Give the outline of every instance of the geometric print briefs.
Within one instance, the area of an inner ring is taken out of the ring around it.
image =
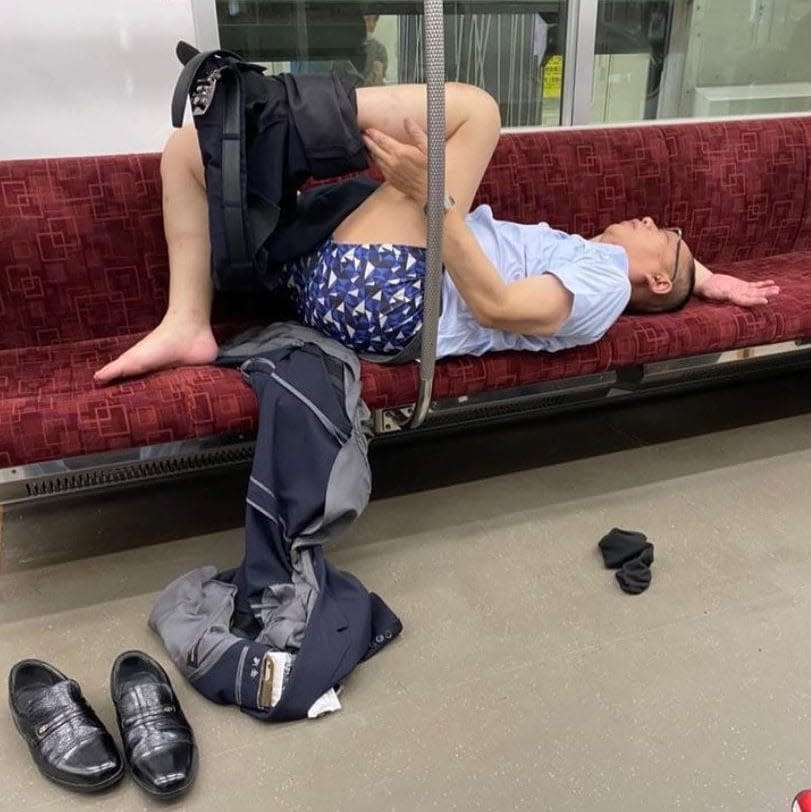
[[[317,250],[285,265],[289,274],[287,286],[300,319],[306,325],[322,332],[357,352],[394,353],[404,348],[421,328],[423,312],[423,285],[426,261],[426,248],[389,244],[357,244],[337,243],[330,237]]]

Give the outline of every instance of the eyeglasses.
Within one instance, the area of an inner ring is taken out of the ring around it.
[[[663,228],[664,231],[674,233],[677,237],[675,257],[675,263],[673,272],[670,278],[671,283],[675,282],[675,280],[678,274],[679,261],[679,257],[683,233],[681,228],[677,227],[672,227],[668,228]]]

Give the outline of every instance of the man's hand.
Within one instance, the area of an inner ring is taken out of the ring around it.
[[[780,288],[771,280],[752,282],[748,282],[729,275],[713,273],[708,278],[701,280],[697,279],[695,293],[699,296],[710,301],[721,303],[729,303],[745,307],[768,304],[769,298],[780,294]]]
[[[405,119],[405,128],[411,140],[410,144],[404,143],[376,129],[365,129],[363,136],[366,148],[388,182],[401,192],[417,202],[420,206],[424,206],[427,200],[427,135],[417,123],[411,119]]]

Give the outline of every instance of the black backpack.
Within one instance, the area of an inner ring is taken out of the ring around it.
[[[187,96],[190,101],[205,169],[213,279],[216,290],[246,293],[273,290],[281,281],[280,266],[316,248],[379,185],[372,178],[361,176],[332,185],[317,187],[299,195],[298,189],[309,178],[331,178],[366,169],[369,163],[357,124],[353,92],[359,78],[344,74],[264,76],[264,69],[227,50],[202,52],[181,41],[176,52],[184,66],[175,88],[172,103],[172,124],[182,126]],[[397,355],[362,354],[365,359],[383,363],[403,363],[419,357],[421,342],[419,334]]]
[[[245,146],[244,84],[260,80],[265,68],[246,61],[233,52],[222,50],[201,52],[184,42],[179,42],[176,52],[184,67],[176,84],[172,101],[172,125],[182,127],[186,102],[188,96],[204,160],[212,246],[212,271],[217,289],[254,290],[261,246],[277,226],[280,206],[254,195],[248,196]]]
[[[358,178],[340,188],[319,187],[299,196],[298,191],[308,178],[333,178],[367,169],[368,161],[356,118],[354,89],[360,78],[335,72],[325,75],[264,75],[264,67],[248,62],[233,52],[222,50],[201,53],[182,41],[176,51],[184,65],[172,99],[172,124],[180,128],[188,96],[205,168],[212,250],[212,273],[216,289],[241,292],[275,288],[274,267],[314,249],[378,184],[369,178]]]

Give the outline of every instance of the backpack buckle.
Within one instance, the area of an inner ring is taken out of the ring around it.
[[[217,68],[204,78],[197,79],[190,93],[190,97],[191,111],[193,116],[201,116],[206,114],[212,103],[217,84],[221,76],[221,69]]]

